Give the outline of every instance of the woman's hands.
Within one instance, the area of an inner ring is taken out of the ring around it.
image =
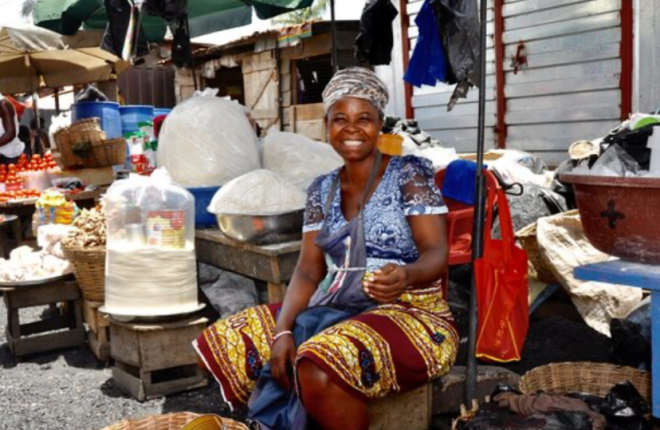
[[[276,381],[284,388],[287,390],[293,389],[293,369],[295,362],[297,352],[292,335],[285,335],[278,338],[273,344],[271,350],[271,357],[270,362],[271,368],[271,372]]]
[[[371,275],[366,277],[363,281],[363,286],[367,295],[380,304],[391,303],[398,299],[409,286],[409,277],[405,266],[390,263],[377,270]]]

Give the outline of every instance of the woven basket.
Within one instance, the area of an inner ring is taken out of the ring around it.
[[[181,430],[184,426],[197,418],[203,416],[194,413],[186,412],[155,415],[135,420],[130,420],[126,419],[120,422],[102,429],[103,430]],[[223,430],[248,430],[248,427],[233,420],[222,418],[218,418],[221,422],[220,428]],[[214,427],[209,426],[199,427],[209,429]]]
[[[545,262],[541,255],[538,244],[537,235],[537,224],[535,222],[518,231],[515,236],[519,241],[523,249],[527,252],[529,264],[531,265],[536,273],[536,278],[540,281],[549,284],[555,284],[559,283],[555,275]]]
[[[628,367],[604,363],[580,362],[565,362],[561,363],[554,363],[536,368],[523,375],[520,382],[520,390],[527,395],[542,391],[554,394],[563,394],[579,392],[605,397],[613,386],[628,381],[633,384],[647,403],[651,405],[651,379],[649,373]]]
[[[74,147],[75,143],[61,145],[58,141],[58,148],[60,149],[62,165],[66,168],[79,167],[96,168],[123,164],[126,157],[126,141],[122,138],[117,139],[107,140],[97,142],[78,142],[81,143],[89,143],[91,146],[84,157],[79,156],[74,153]]]
[[[104,302],[105,298],[104,290],[105,286],[105,276],[106,254],[105,248],[94,248],[88,249],[61,247],[65,256],[73,266],[73,270],[84,299],[91,301]]]

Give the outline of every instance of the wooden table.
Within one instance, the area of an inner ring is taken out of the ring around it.
[[[641,288],[651,291],[651,320],[652,352],[652,413],[656,418],[660,417],[660,265],[651,265],[620,260],[613,260],[577,267],[574,271],[574,276],[579,280],[602,282]]]
[[[45,284],[32,286],[8,287],[0,288],[3,294],[8,320],[6,332],[7,342],[12,353],[17,357],[64,348],[79,346],[85,342],[85,333],[82,323],[82,317],[80,305],[80,291],[77,284],[72,281],[55,281]],[[66,302],[67,306],[63,308],[54,308],[62,311],[57,315],[40,321],[24,324],[20,323],[19,309],[47,305],[55,305],[61,302]]]
[[[36,209],[35,207],[36,199],[30,199],[25,201],[9,202],[0,204],[0,214],[18,216],[20,220],[20,232],[31,232],[32,217]],[[75,201],[79,208],[90,209],[96,206],[96,204],[101,195],[107,191],[107,188],[102,188],[92,191],[88,191],[72,194],[65,194],[67,201]],[[28,235],[20,239],[32,239],[32,235]]]
[[[278,303],[282,301],[286,290],[286,284],[291,278],[299,257],[301,246],[301,241],[291,242],[280,244],[262,246],[238,242],[227,237],[216,229],[196,230],[196,252],[198,261],[238,274],[267,283],[269,303]]]

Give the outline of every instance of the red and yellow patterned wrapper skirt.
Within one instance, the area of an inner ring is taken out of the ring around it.
[[[459,338],[449,309],[442,297],[441,288],[409,290],[394,304],[381,305],[345,320],[317,334],[298,346],[298,360],[309,359],[326,372],[334,382],[360,398],[367,399],[382,397],[392,392],[406,391],[420,386],[447,373],[455,361],[459,344]],[[194,343],[195,348],[220,385],[224,399],[233,408],[246,403],[263,368],[270,358],[270,345],[273,339],[277,313],[281,304],[254,307],[219,321],[205,330]]]

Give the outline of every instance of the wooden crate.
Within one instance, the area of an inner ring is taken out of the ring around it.
[[[85,300],[83,302],[83,318],[88,327],[87,338],[90,349],[100,361],[107,362],[110,360],[110,332],[108,316],[99,310],[104,303]]]
[[[201,387],[208,385],[208,376],[197,367],[197,355],[191,343],[201,334],[208,322],[207,318],[193,317],[178,321],[158,324],[138,324],[118,322],[110,317],[111,356],[115,361],[112,373],[115,383],[139,401],[156,398]]]
[[[8,317],[6,334],[8,346],[13,355],[18,359],[23,356],[60,349],[81,346],[84,342],[84,331],[82,320],[79,288],[75,282],[57,281],[52,283],[29,287],[9,288],[1,288]],[[61,311],[45,319],[29,323],[20,323],[19,309],[45,305]],[[58,308],[58,304],[65,302],[63,306]]]

